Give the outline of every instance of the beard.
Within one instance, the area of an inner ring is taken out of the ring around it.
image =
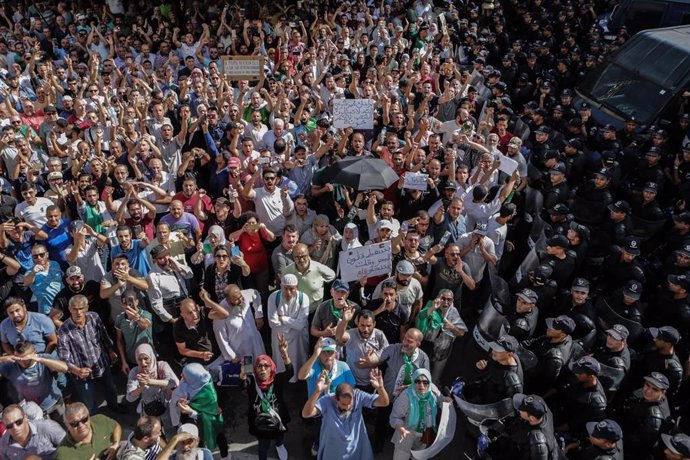
[[[199,448],[195,447],[190,450],[190,451],[183,453],[179,451],[177,451],[176,455],[176,459],[179,460],[196,460],[198,457],[198,449]]]
[[[408,286],[410,284],[410,280],[401,280],[396,278],[397,283],[403,286]]]

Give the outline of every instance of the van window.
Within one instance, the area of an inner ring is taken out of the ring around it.
[[[665,2],[634,2],[627,11],[625,23],[629,33],[633,34],[642,30],[651,29],[660,27],[664,12],[667,5]]]
[[[626,116],[633,115],[642,123],[650,122],[654,117],[659,109],[665,105],[672,96],[674,92],[666,90],[658,84],[648,80],[638,73],[634,73],[612,62],[605,67],[602,72],[592,72],[587,75],[580,88],[583,93],[617,114],[622,118]]]

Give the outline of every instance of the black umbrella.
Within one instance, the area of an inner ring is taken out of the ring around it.
[[[380,159],[365,157],[353,157],[340,160],[326,168],[325,175],[331,182],[351,187],[359,191],[385,189],[400,179],[395,172],[386,162]]]

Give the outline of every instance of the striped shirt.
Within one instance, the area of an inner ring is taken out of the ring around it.
[[[71,366],[82,368],[90,368],[92,372],[90,378],[98,378],[102,376],[107,366],[109,366],[109,352],[113,347],[113,343],[97,313],[86,312],[86,321],[83,327],[77,326],[71,318],[67,319],[58,330],[58,353],[61,359]]]

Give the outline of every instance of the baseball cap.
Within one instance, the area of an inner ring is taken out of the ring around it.
[[[672,436],[667,434],[660,434],[663,442],[669,450],[675,454],[680,455],[684,457],[690,457],[690,436],[680,433]]]
[[[339,279],[334,281],[332,285],[332,289],[336,291],[342,291],[349,292],[350,288],[348,283],[342,280]]]
[[[553,269],[550,265],[546,264],[542,264],[535,270],[534,275],[534,280],[538,283],[544,284],[549,278],[553,274]]]
[[[608,131],[612,132],[616,130],[614,126],[611,124],[606,124],[602,127],[602,131]]]
[[[547,127],[543,125],[540,125],[535,131],[535,133],[544,134],[548,134],[549,132]]]
[[[641,252],[639,242],[636,238],[632,237],[627,237],[624,249],[628,254],[635,255],[640,255]]]
[[[656,193],[658,192],[658,184],[654,182],[647,182],[642,190],[645,191]]]
[[[59,179],[61,179],[63,178],[63,174],[61,172],[57,171],[52,171],[54,172],[50,172],[47,176],[48,181]]]
[[[636,300],[640,298],[642,291],[642,284],[635,280],[630,280],[626,285],[623,291],[625,295]]]
[[[570,334],[575,330],[575,324],[572,318],[565,315],[561,315],[554,318],[547,318],[545,321],[548,329],[557,330]]]
[[[588,227],[584,225],[578,224],[577,222],[573,221],[572,221],[570,225],[570,229],[571,229],[578,234],[581,240],[589,240],[591,233]]]
[[[65,273],[65,277],[68,278],[78,276],[82,276],[83,274],[81,268],[78,266],[69,266]]]
[[[690,212],[683,212],[679,214],[674,216],[673,219],[675,221],[687,224],[690,224]]]
[[[569,213],[570,213],[570,209],[566,205],[562,203],[558,203],[548,210],[549,215],[565,215]]]
[[[537,395],[527,395],[520,393],[516,393],[513,397],[513,407],[519,411],[524,411],[535,417],[542,417],[548,412],[548,408],[544,399]]]
[[[610,173],[607,169],[603,168],[599,170],[594,174],[596,174],[602,176],[605,178],[609,179],[611,176],[610,177]]]
[[[486,235],[488,226],[486,222],[477,222],[476,225],[475,230],[474,228],[473,233],[476,233],[480,235]]]
[[[514,147],[521,147],[522,143],[522,141],[521,139],[517,137],[513,137],[509,142],[509,144],[507,145]]]
[[[663,374],[659,372],[651,372],[650,374],[642,378],[646,381],[657,388],[661,390],[666,390],[670,387],[670,383],[667,377]]]
[[[404,275],[413,275],[415,271],[415,269],[412,263],[406,260],[402,260],[396,264],[396,271],[401,274]]]
[[[321,346],[321,351],[333,351],[333,352],[337,351],[337,347],[336,343],[334,339],[329,337],[326,337],[322,339]]]
[[[55,106],[51,105],[47,105],[46,107],[45,105],[44,112],[46,114],[53,113],[57,113],[57,110]]]
[[[565,174],[567,169],[566,168],[565,164],[561,162],[558,162],[554,167],[549,170],[550,175],[551,174]]]
[[[590,284],[588,280],[584,278],[576,278],[573,283],[570,290],[574,290],[584,292],[589,292],[590,290]]]
[[[621,427],[615,421],[608,419],[603,419],[605,420],[590,422],[586,423],[586,428],[589,435],[595,438],[598,438],[613,442],[617,442],[624,436]]]
[[[629,335],[628,328],[621,324],[614,324],[610,329],[606,330],[606,333],[611,336],[617,340],[626,340]]]
[[[576,138],[573,138],[566,141],[566,144],[574,148],[579,150],[582,149],[582,142],[580,139]]]
[[[231,157],[228,161],[228,167],[239,167],[241,166],[241,162],[239,158],[235,157]]]
[[[532,290],[528,288],[524,288],[518,293],[516,295],[521,298],[526,302],[530,304],[534,304],[538,301],[538,297],[537,293]]]
[[[73,101],[73,97],[69,95],[66,95],[62,97],[62,101],[64,102],[65,101]]]
[[[566,248],[569,246],[569,242],[567,238],[565,236],[561,235],[555,235],[553,236],[547,240],[547,246],[558,247]]]
[[[378,222],[377,229],[381,229],[386,228],[392,230],[394,229],[391,221],[386,219],[382,219],[379,223]]]
[[[629,213],[631,209],[629,203],[628,203],[624,200],[618,200],[608,206],[608,209],[615,212],[622,213]]]
[[[645,154],[647,156],[660,156],[661,154],[661,152],[657,147],[653,146],[649,148]]]
[[[681,275],[669,275],[667,279],[669,283],[681,286],[684,289],[690,291],[690,279],[687,275],[683,274]]]
[[[489,343],[491,350],[498,352],[514,352],[518,349],[519,345],[518,341],[512,336],[508,335],[503,335],[495,341]]]
[[[658,328],[650,328],[649,331],[652,337],[675,345],[680,341],[680,335],[678,331],[674,327],[670,326],[665,326]]]
[[[576,361],[572,361],[568,364],[568,368],[575,374],[585,374],[598,375],[601,370],[600,363],[594,358],[590,356],[584,356]]]

